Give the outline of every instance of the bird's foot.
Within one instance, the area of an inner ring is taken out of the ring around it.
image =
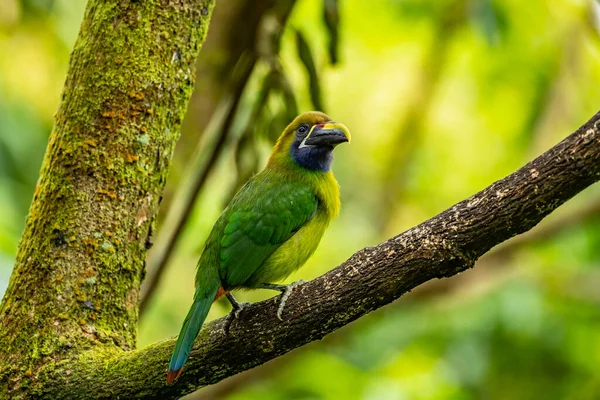
[[[277,318],[281,321],[283,321],[282,315],[286,302],[290,296],[294,287],[301,285],[308,282],[300,280],[286,285],[282,284],[277,284],[265,283],[261,284],[260,288],[280,291],[282,294],[277,311]]]
[[[282,316],[283,311],[287,300],[290,296],[294,287],[295,287],[303,284],[307,282],[303,280],[298,280],[300,281],[293,282],[287,285],[285,285],[285,289],[283,290],[282,294],[277,311],[277,316],[280,321],[283,321]]]
[[[232,306],[232,311],[228,314],[227,319],[228,319],[227,324],[225,328],[228,333],[229,329],[234,320],[237,320],[240,316],[242,310],[248,307],[252,303],[244,302],[238,302],[232,294],[228,292],[226,296]]]
[[[232,312],[234,315],[234,319],[238,319],[242,310],[248,307],[251,303],[247,302],[238,302],[233,295],[229,292],[225,295],[230,302],[232,306]]]

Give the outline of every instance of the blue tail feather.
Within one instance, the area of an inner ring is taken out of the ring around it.
[[[196,338],[209,311],[218,289],[217,286],[208,290],[199,287],[195,294],[194,301],[186,317],[177,340],[171,359],[169,367],[169,372],[167,378],[167,384],[173,382],[180,375],[181,370],[188,358]]]

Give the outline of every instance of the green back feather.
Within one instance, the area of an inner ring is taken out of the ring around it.
[[[300,182],[287,182],[276,174],[258,174],[241,189],[221,216],[209,238],[207,248],[215,250],[206,252],[218,265],[220,277],[226,288],[242,287],[250,276],[256,272],[282,243],[286,241],[315,215],[319,202],[316,195],[309,186]],[[203,265],[202,259],[198,267]]]

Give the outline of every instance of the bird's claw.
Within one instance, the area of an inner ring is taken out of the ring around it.
[[[230,292],[225,295],[230,302],[232,306],[232,310],[227,317],[227,322],[224,330],[228,333],[230,329],[232,323],[240,317],[241,311],[251,304],[247,302],[238,302],[235,298]]]
[[[300,281],[293,282],[285,286],[285,288],[282,292],[282,294],[277,311],[277,318],[281,321],[283,321],[282,314],[287,300],[290,296],[294,287],[298,286],[307,282],[303,280],[298,280]]]
[[[244,302],[240,302],[242,303],[237,303],[236,307],[232,308],[231,312],[227,315],[227,321],[225,326],[225,330],[228,334],[231,326],[234,321],[240,318],[241,311],[242,312],[245,308],[251,304],[252,303]]]
[[[231,313],[233,313],[234,317],[234,319],[238,319],[240,316],[241,311],[249,306],[252,303],[246,302],[242,302],[238,303],[237,307],[232,309]]]

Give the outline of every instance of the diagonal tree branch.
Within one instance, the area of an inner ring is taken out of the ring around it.
[[[45,394],[53,398],[90,396],[131,398],[144,396],[150,398],[173,399],[275,358],[309,342],[317,340],[373,310],[386,305],[422,283],[435,278],[449,277],[472,267],[476,260],[496,245],[531,228],[559,206],[600,178],[600,112],[565,140],[519,170],[425,222],[379,245],[360,250],[341,265],[324,275],[295,289],[286,306],[283,323],[276,318],[276,301],[268,300],[254,304],[227,328],[229,319],[222,318],[206,325],[200,334],[184,373],[176,385],[164,386],[164,376],[174,340],[170,339],[142,349],[112,356],[99,356],[94,352],[84,353],[77,362],[53,366],[39,375],[54,382]]]
[[[490,268],[496,270],[511,267],[511,258],[517,254],[521,249],[558,236],[567,234],[581,224],[600,215],[600,196],[594,196],[586,201],[586,205],[558,218],[551,218],[545,219],[533,229],[510,240],[492,249],[479,260],[477,269],[468,274],[457,275],[453,279],[431,280],[417,287],[397,301],[392,307],[397,308],[404,307],[411,302],[425,302],[437,299],[442,296],[452,295],[454,290],[471,285],[475,282],[490,279]],[[230,395],[241,391],[258,381],[271,377],[293,360],[292,354],[299,355],[301,351],[309,347],[304,347],[299,350],[265,364],[243,372],[197,391],[189,397],[189,400],[222,399]],[[333,335],[329,335],[327,341],[321,342],[327,345],[331,339],[338,341],[351,330],[338,330]],[[368,324],[373,321],[368,318],[375,314],[371,314],[360,321],[364,324]]]

